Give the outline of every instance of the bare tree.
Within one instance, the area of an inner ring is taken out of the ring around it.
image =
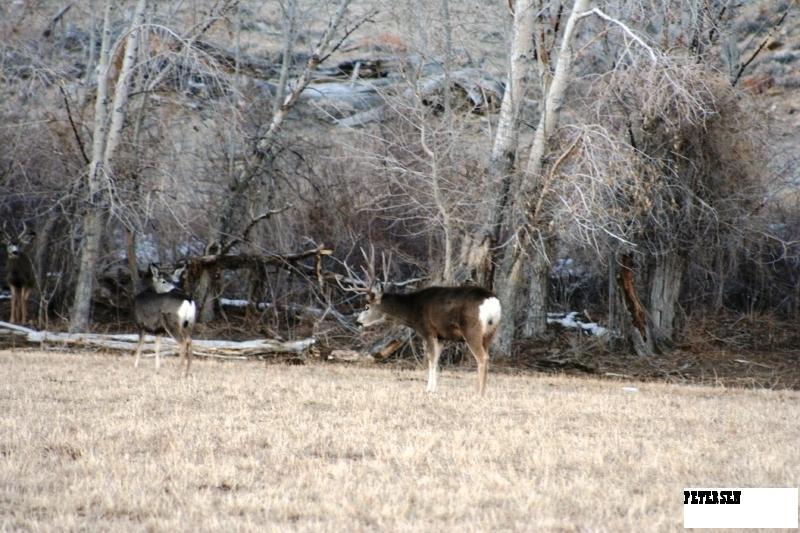
[[[536,220],[537,213],[530,213],[530,206],[534,203],[531,199],[546,193],[543,189],[544,182],[542,174],[543,165],[551,137],[556,129],[563,104],[564,96],[571,74],[576,24],[588,7],[588,0],[576,0],[562,34],[560,50],[556,59],[555,72],[550,80],[547,71],[543,71],[544,103],[539,123],[534,134],[534,139],[521,180],[512,190],[512,196],[515,200],[510,208],[514,239],[506,251],[498,284],[498,293],[504,305],[505,317],[500,329],[499,339],[501,351],[510,353],[517,325],[524,306],[519,295],[524,294],[525,278],[523,274],[526,257],[530,260],[531,277],[529,293],[534,299],[528,298],[527,307],[528,334],[543,333],[546,325],[546,290],[548,266],[546,243],[549,238],[546,221]]]
[[[222,253],[228,252],[233,244],[238,241],[242,231],[248,222],[247,214],[253,212],[249,205],[256,200],[264,197],[252,186],[262,174],[270,172],[270,166],[274,161],[280,131],[289,114],[308,85],[319,65],[329,57],[332,52],[341,45],[343,39],[336,41],[335,37],[341,26],[350,4],[350,0],[341,0],[327,26],[310,55],[303,70],[292,85],[291,90],[283,96],[286,78],[283,70],[288,71],[293,32],[291,28],[295,17],[293,3],[288,4],[285,14],[289,29],[284,40],[283,66],[277,94],[283,97],[279,104],[274,105],[275,111],[265,131],[259,134],[246,163],[234,177],[220,209],[220,214],[214,239],[218,244]],[[204,322],[213,318],[215,301],[212,272],[203,272],[197,287],[197,298],[200,309],[200,320]]]
[[[87,331],[90,324],[94,274],[99,257],[109,205],[109,192],[112,182],[114,159],[120,140],[127,110],[127,101],[138,49],[141,30],[147,5],[146,0],[139,0],[125,41],[124,58],[116,83],[110,121],[108,117],[108,89],[110,64],[111,2],[106,4],[101,51],[96,73],[98,85],[95,108],[95,122],[92,159],[88,175],[88,199],[84,222],[83,242],[74,302],[70,320],[70,331]]]

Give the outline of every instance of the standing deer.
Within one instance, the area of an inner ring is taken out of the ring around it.
[[[192,299],[176,287],[185,266],[174,271],[171,279],[167,279],[155,265],[150,265],[151,282],[152,286],[139,293],[134,301],[134,315],[138,329],[139,339],[136,351],[135,367],[138,368],[145,331],[155,335],[155,369],[159,369],[160,334],[167,333],[179,344],[179,354],[182,364],[184,357],[186,361],[184,376],[188,376],[192,359],[191,336],[196,317],[196,306]]]
[[[31,291],[37,286],[34,268],[27,249],[35,239],[35,232],[29,231],[24,223],[22,231],[16,238],[9,235],[3,225],[3,232],[6,242],[7,252],[6,279],[11,291],[11,313],[10,322],[22,324],[27,321],[27,301]]]
[[[362,326],[367,327],[381,323],[388,319],[398,322],[411,328],[423,338],[428,364],[427,392],[436,392],[438,378],[438,364],[442,346],[440,340],[464,340],[475,358],[478,366],[478,393],[483,395],[486,387],[489,359],[489,348],[498,328],[501,316],[501,306],[497,297],[491,292],[483,288],[471,286],[447,287],[434,286],[405,294],[384,293],[381,288],[374,280],[374,268],[371,259],[366,294],[368,303],[364,311],[360,313],[357,320]]]

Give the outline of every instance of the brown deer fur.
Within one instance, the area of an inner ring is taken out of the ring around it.
[[[484,394],[488,371],[489,347],[496,333],[500,318],[500,304],[492,292],[479,287],[431,287],[406,294],[384,294],[376,287],[367,292],[368,306],[358,317],[358,322],[366,327],[380,323],[387,319],[396,321],[414,329],[424,340],[429,369],[428,392],[435,392],[437,385],[437,372],[442,340],[463,340],[475,357],[478,367],[478,392]]]

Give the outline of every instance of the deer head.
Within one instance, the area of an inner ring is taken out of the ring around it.
[[[153,289],[160,294],[167,293],[177,288],[174,281],[177,274],[178,280],[183,269],[179,269],[174,272],[170,280],[160,271],[156,265],[152,264],[149,267],[150,270]]]
[[[383,290],[381,284],[375,283],[366,291],[367,303],[364,309],[358,316],[357,321],[362,327],[369,327],[383,322],[387,319],[387,315],[381,310],[381,302],[383,294]]]
[[[2,230],[4,240],[5,240],[9,258],[15,258],[19,257],[24,253],[24,249],[32,242],[36,235],[33,230],[29,230],[23,221],[23,227],[21,232],[16,237],[9,234],[4,223]]]
[[[366,266],[361,266],[365,277],[359,276],[344,262],[348,275],[347,280],[353,286],[349,287],[343,287],[340,281],[339,286],[350,292],[363,293],[366,297],[367,303],[363,311],[359,314],[357,321],[361,326],[365,327],[381,323],[386,320],[387,316],[381,309],[381,303],[383,295],[383,286],[388,283],[387,279],[391,261],[391,255],[387,256],[382,253],[383,282],[378,281],[375,272],[375,253],[374,246],[370,245],[369,255],[362,247],[361,252]]]

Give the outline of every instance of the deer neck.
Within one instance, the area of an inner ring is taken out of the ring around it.
[[[413,326],[419,313],[419,309],[414,303],[413,299],[408,295],[394,294],[384,294],[381,299],[380,307],[380,311],[387,315],[396,321],[408,326]]]

